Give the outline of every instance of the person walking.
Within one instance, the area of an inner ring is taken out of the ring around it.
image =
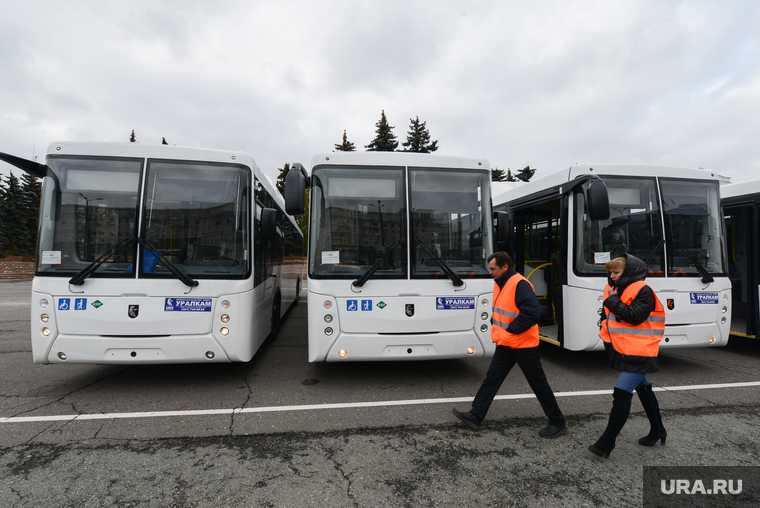
[[[616,439],[626,422],[630,412],[633,390],[637,392],[649,420],[651,429],[648,435],[639,439],[640,445],[653,446],[659,441],[664,446],[667,434],[663,425],[658,402],[646,374],[659,370],[658,355],[660,342],[664,335],[665,321],[664,308],[652,289],[644,280],[648,274],[648,266],[643,260],[629,254],[624,254],[604,264],[609,273],[608,283],[605,288],[599,337],[603,340],[611,361],[611,367],[620,371],[613,392],[613,403],[607,427],[600,438],[587,449],[600,457],[608,458],[615,445]]]
[[[512,258],[505,252],[497,252],[488,257],[489,271],[494,280],[491,337],[497,345],[485,378],[473,401],[471,411],[463,412],[453,409],[454,415],[474,430],[480,430],[483,421],[496,394],[515,363],[520,367],[550,423],[539,431],[540,436],[546,438],[554,438],[567,432],[566,420],[557,403],[551,388],[548,383],[540,361],[539,347],[538,321],[540,317],[540,307],[532,285],[527,279],[513,269]]]

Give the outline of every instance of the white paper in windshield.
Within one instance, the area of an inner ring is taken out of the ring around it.
[[[42,264],[61,264],[61,251],[42,251]]]
[[[595,264],[600,264],[609,262],[611,259],[611,253],[609,252],[595,252],[594,255]]]
[[[324,251],[320,254],[322,254],[322,264],[339,264],[340,262],[339,255],[339,251]]]

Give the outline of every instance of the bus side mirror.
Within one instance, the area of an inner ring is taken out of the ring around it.
[[[494,213],[494,217],[496,220],[496,242],[504,242],[508,244],[512,233],[510,221],[508,213],[503,211],[498,211]]]
[[[261,241],[266,242],[275,240],[277,236],[277,210],[270,208],[263,208],[261,212],[261,226],[260,231]]]
[[[588,206],[589,216],[590,220],[608,220],[610,215],[609,204],[609,200],[607,188],[604,182],[599,178],[595,178],[590,181],[587,191],[586,196]]]
[[[306,171],[300,163],[294,163],[286,175],[285,180],[284,198],[285,200],[286,213],[290,215],[302,215],[305,211],[305,193],[307,182],[307,178]]]

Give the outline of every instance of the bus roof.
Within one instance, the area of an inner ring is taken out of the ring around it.
[[[567,169],[554,172],[536,180],[501,191],[498,195],[494,194],[493,201],[494,205],[500,204],[554,188],[559,189],[564,184],[584,175],[617,176],[662,177],[707,180],[719,181],[719,176],[716,172],[702,169],[638,164],[592,164],[576,163]]]
[[[732,183],[722,186],[720,189],[721,198],[725,199],[730,198],[748,196],[756,194],[760,194],[760,179]]]
[[[400,152],[332,152],[313,155],[311,162],[311,168],[323,164],[377,166],[405,166],[441,168],[449,168],[483,170],[490,170],[490,165],[487,160],[480,158],[466,158],[446,156],[424,153]]]
[[[185,160],[202,160],[212,162],[239,163],[251,166],[255,165],[251,156],[244,152],[180,146],[149,143],[111,142],[54,142],[49,145],[47,155],[75,155],[115,156]]]

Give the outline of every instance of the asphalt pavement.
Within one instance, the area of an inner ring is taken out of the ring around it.
[[[569,421],[569,433],[553,440],[537,436],[546,419],[517,368],[508,376],[481,432],[471,431],[452,416],[452,406],[466,411],[488,365],[488,359],[429,362],[393,362],[309,364],[306,359],[306,305],[295,306],[284,319],[280,334],[248,363],[152,366],[110,365],[34,365],[31,361],[29,303],[32,283],[0,283],[0,506],[633,506],[642,506],[644,466],[760,466],[757,432],[760,407],[760,344],[750,340],[733,340],[725,348],[666,350],[661,355],[661,371],[649,377],[657,388],[668,437],[665,446],[642,447],[636,441],[648,432],[648,422],[635,396],[630,419],[609,459],[600,459],[586,450],[605,428],[616,373],[607,367],[603,354],[569,352],[542,345],[542,357],[547,376]],[[758,506],[746,482],[745,495],[707,496],[708,505]]]

